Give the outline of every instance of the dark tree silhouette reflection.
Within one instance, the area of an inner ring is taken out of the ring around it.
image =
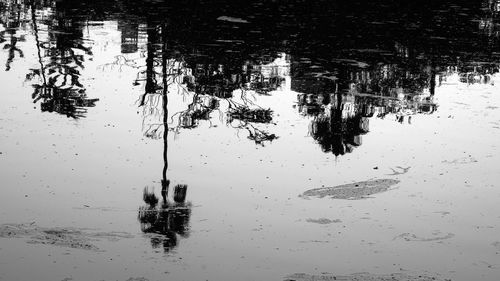
[[[174,50],[168,49],[168,29],[166,24],[149,22],[147,30],[147,42],[145,66],[141,66],[134,85],[140,85],[144,81],[144,94],[139,98],[138,105],[143,108],[144,121],[143,129],[147,137],[158,138],[165,129],[172,131],[176,134],[180,133],[182,129],[195,129],[202,121],[212,124],[213,114],[219,114],[219,118],[224,119],[228,125],[239,130],[247,130],[248,138],[261,145],[278,137],[259,127],[259,124],[272,124],[272,110],[263,108],[253,102],[249,95],[266,95],[271,91],[277,89],[284,79],[273,67],[252,64],[247,61],[238,61],[241,65],[225,65],[221,58],[214,57],[210,64],[196,56],[185,56]],[[169,116],[163,108],[161,100],[166,95],[182,96],[186,102],[182,110],[177,110]]]
[[[362,135],[369,133],[369,118],[385,118],[390,114],[395,116],[395,120],[401,123],[407,122],[411,124],[412,116],[424,113],[429,114],[434,112],[437,108],[434,98],[436,79],[440,81],[449,74],[442,72],[438,74],[436,70],[424,63],[423,65],[388,64],[380,64],[374,67],[354,67],[343,64],[334,65],[334,71],[300,69],[296,69],[297,76],[292,82],[292,89],[304,93],[298,95],[297,99],[298,108],[302,115],[312,117],[309,133],[318,143],[324,152],[330,152],[337,156],[352,152],[354,148],[362,145]]]
[[[39,68],[33,69],[26,75],[26,79],[33,82],[34,90],[32,96],[34,103],[40,102],[42,111],[55,112],[73,118],[80,118],[85,116],[88,107],[94,107],[98,99],[88,98],[85,88],[80,80],[84,66],[85,58],[93,55],[88,42],[83,39],[83,32],[84,24],[72,14],[72,9],[66,4],[60,3],[55,5],[55,12],[47,18],[37,19],[35,5],[31,9],[31,19],[35,36]],[[48,30],[40,31],[40,25]],[[47,36],[42,37],[41,33]]]
[[[407,4],[373,1],[368,4],[358,1],[348,4],[340,1],[319,1],[308,3],[302,1],[262,3],[258,5],[240,5],[240,1],[197,2],[195,6],[174,2],[151,1],[146,4],[135,1],[110,1],[28,0],[24,1],[2,0],[0,42],[7,55],[6,70],[24,54],[21,49],[23,37],[19,32],[29,22],[35,36],[39,66],[31,70],[26,79],[33,81],[33,101],[40,102],[42,111],[56,112],[75,118],[84,117],[88,107],[95,106],[97,99],[88,98],[82,77],[85,61],[92,57],[91,41],[84,39],[85,20],[117,20],[123,55],[143,50],[146,57],[133,84],[144,86],[144,94],[137,100],[144,113],[144,133],[147,137],[166,140],[169,132],[179,133],[183,130],[198,128],[202,124],[212,125],[217,116],[226,125],[245,132],[247,138],[259,145],[265,145],[279,137],[271,131],[276,118],[273,107],[263,107],[253,98],[269,95],[289,78],[293,90],[301,94],[297,102],[301,113],[313,118],[309,132],[325,151],[340,155],[348,152],[361,144],[361,136],[367,132],[368,118],[392,115],[398,123],[411,123],[413,115],[434,113],[438,107],[434,100],[436,89],[450,75],[459,75],[459,81],[469,84],[492,83],[492,75],[498,72],[499,20],[499,0],[460,1],[452,5],[447,1],[434,1],[420,7],[421,0]],[[168,103],[176,96],[183,96],[183,105],[169,112]],[[281,56],[291,70],[283,71],[274,61]],[[220,15],[225,13],[240,17],[235,21]],[[138,46],[147,37],[146,46]]]
[[[352,101],[354,97],[351,97],[338,93],[331,96],[332,101],[329,105],[323,108],[321,112],[316,115],[312,121],[310,127],[310,135],[321,145],[323,152],[330,152],[337,156],[352,152],[354,148],[362,144],[361,135],[368,133],[369,129],[369,120],[359,112],[352,111]]]
[[[186,202],[186,197],[187,185],[175,185],[173,200],[168,199],[167,194],[163,192],[161,201],[154,193],[154,191],[146,187],[143,193],[143,199],[145,206],[140,206],[138,217],[141,227],[141,231],[150,235],[151,245],[155,248],[163,247],[164,251],[168,252],[177,246],[180,237],[186,239],[189,235],[189,221],[191,213],[191,204]]]

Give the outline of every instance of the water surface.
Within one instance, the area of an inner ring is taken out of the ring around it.
[[[500,124],[499,23],[500,3],[493,1],[415,1],[411,3],[343,1],[188,1],[170,4],[162,1],[1,1],[0,6],[0,206],[0,280],[313,280],[342,276],[347,280],[382,280],[388,276],[397,280],[496,280],[500,274],[500,219],[498,175]]]

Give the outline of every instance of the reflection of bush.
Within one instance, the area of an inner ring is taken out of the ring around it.
[[[245,106],[240,106],[235,108],[231,108],[228,113],[228,114],[231,119],[235,119],[247,122],[260,123],[270,123],[272,120],[272,109],[251,109]]]
[[[45,112],[54,112],[65,115],[72,118],[79,118],[84,117],[88,107],[94,107],[98,99],[88,99],[84,90],[68,89],[63,89],[56,87],[52,87],[45,85],[33,85],[34,89],[33,98],[35,103],[41,99],[41,110]]]
[[[142,232],[153,235],[150,239],[153,248],[159,248],[161,245],[166,253],[178,245],[178,236],[185,238],[189,236],[189,223],[191,212],[191,204],[185,203],[186,195],[187,185],[177,185],[174,189],[174,203],[164,197],[162,202],[158,205],[159,199],[155,194],[147,188],[144,189],[143,198],[146,205],[139,208],[138,217]]]
[[[267,78],[269,79],[262,78],[259,80],[251,82],[249,87],[248,88],[248,89],[253,90],[257,93],[261,95],[270,95],[270,92],[277,90],[282,84],[285,80],[283,77],[276,76],[278,77]]]
[[[263,130],[258,129],[254,127],[248,127],[249,134],[248,139],[252,140],[257,144],[264,146],[264,143],[269,142],[271,142],[279,137],[276,135]]]
[[[245,105],[237,105],[228,109],[228,123],[233,123],[231,122],[236,121],[237,125],[233,127],[241,129],[245,129],[249,132],[248,138],[256,143],[256,144],[264,146],[265,142],[271,142],[279,137],[274,134],[270,133],[262,129],[255,127],[254,124],[268,124],[272,122],[272,115],[273,113],[271,109],[256,108],[252,109]]]
[[[460,82],[470,84],[487,84],[492,83],[492,75],[498,72],[498,66],[496,69],[494,65],[489,67],[484,67],[482,68],[476,67],[472,69],[468,69],[464,67],[461,71],[464,71],[459,73],[459,78]]]
[[[219,107],[219,101],[211,96],[205,96],[203,97],[199,96],[195,96],[192,103],[188,107],[188,109],[180,113],[179,118],[179,123],[182,128],[188,128],[186,129],[196,128],[198,125],[200,120],[204,120],[206,121],[210,120],[210,114]],[[202,98],[206,98],[205,100]]]

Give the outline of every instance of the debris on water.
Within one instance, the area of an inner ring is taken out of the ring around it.
[[[325,243],[330,243],[330,241],[320,240],[309,240],[307,241],[299,241],[299,243],[322,243],[327,244]]]
[[[323,281],[331,280],[354,281],[438,281],[443,280],[436,277],[428,276],[421,274],[410,275],[403,273],[396,273],[384,275],[373,274],[367,273],[359,273],[348,275],[341,275],[343,276],[329,274],[313,275],[302,273],[297,273],[285,277],[284,281],[312,281],[325,280]]]
[[[372,180],[358,182],[331,187],[327,187],[308,190],[299,196],[303,198],[316,197],[320,198],[329,197],[333,199],[345,199],[356,200],[366,198],[371,195],[387,191],[394,185],[398,184],[401,181],[390,179],[378,179]]]
[[[67,229],[61,228],[63,229],[49,229],[40,231],[34,234],[27,243],[34,244],[39,244],[59,246],[72,248],[79,249],[95,251],[99,251],[99,248],[91,243],[89,238],[86,237],[79,231]]]
[[[143,277],[139,277],[137,278],[130,278],[125,281],[149,281],[149,279]]]
[[[453,233],[449,233],[445,235],[440,235],[440,233],[438,232],[434,232],[436,233],[432,233],[433,237],[421,237],[411,233],[404,233],[395,237],[393,240],[402,239],[406,241],[427,242],[440,241],[452,238],[455,236]]]
[[[400,175],[408,173],[408,171],[409,171],[411,167],[405,167],[397,166],[394,168],[390,168],[393,172],[392,174],[388,174],[389,176]]]
[[[337,219],[331,220],[327,218],[323,218],[315,219],[310,218],[306,220],[306,222],[320,224],[326,224],[339,223],[343,222],[339,219]]]
[[[443,216],[450,215],[451,213],[447,211],[437,211],[439,212],[435,212],[433,213],[441,214]]]
[[[28,238],[27,243],[32,244],[41,244],[94,251],[101,251],[93,242],[103,239],[110,241],[117,241],[124,238],[132,238],[134,235],[122,232],[99,232],[95,233],[85,232],[82,230],[74,228],[59,228],[61,227],[49,228],[39,227],[32,223],[30,224],[6,224],[0,225],[0,238]]]
[[[248,21],[241,18],[232,17],[228,16],[221,16],[217,18],[217,20],[222,21],[224,21],[236,23],[249,23]]]
[[[473,157],[469,155],[468,157],[465,157],[452,160],[447,160],[443,161],[443,163],[450,164],[464,164],[475,163],[479,161]]]

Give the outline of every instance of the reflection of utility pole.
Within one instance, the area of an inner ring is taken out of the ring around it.
[[[431,97],[433,97],[435,93],[436,83],[436,68],[434,60],[434,58],[431,58],[430,69],[430,78],[429,89]]]
[[[168,186],[169,182],[167,178],[168,160],[168,84],[167,61],[167,45],[166,24],[164,23],[161,30],[162,36],[162,75],[163,89],[162,93],[163,109],[163,123],[164,127],[163,138],[164,146],[163,155],[164,165],[162,175],[162,195],[165,202],[168,191]]]
[[[343,105],[344,97],[348,94],[349,84],[349,75],[346,69],[339,72],[339,81],[336,85],[336,97],[337,99],[335,108],[333,114],[331,114],[330,119],[331,142],[331,148],[332,152],[335,156],[342,155],[346,154],[346,149],[344,143],[344,135],[345,135],[343,118],[344,103]]]

